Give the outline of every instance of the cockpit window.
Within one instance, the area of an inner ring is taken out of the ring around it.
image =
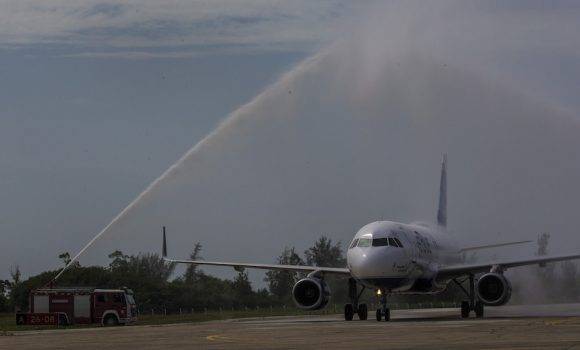
[[[390,245],[394,247],[398,247],[397,243],[394,238],[390,237],[388,238],[389,242],[389,246]]]
[[[373,238],[372,245],[373,247],[382,246],[388,246],[389,244],[388,239],[386,238],[375,238],[374,240]]]
[[[394,238],[394,239],[396,242],[398,247],[404,248],[403,247],[403,246],[401,242],[398,238]]]
[[[354,248],[357,244],[358,242],[358,238],[355,238],[352,242],[349,248],[350,249]]]
[[[372,239],[370,238],[360,238],[358,242],[358,247],[370,247],[372,242]]]

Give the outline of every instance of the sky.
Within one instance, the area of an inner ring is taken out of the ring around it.
[[[0,277],[7,278],[10,266],[19,265],[24,274],[28,275],[59,266],[58,255],[63,251],[75,252],[144,188],[231,112],[254,96],[302,59],[313,53],[331,38],[332,27],[353,11],[352,6],[339,1],[310,2],[306,1],[173,1],[161,3],[154,1],[2,1],[0,5],[0,138],[0,194],[5,199],[0,206],[0,229],[3,233],[0,246]]]
[[[450,225],[466,239],[485,243],[500,236],[533,238],[541,231],[552,230],[557,249],[580,247],[580,240],[574,237],[580,168],[577,158],[580,78],[580,5],[573,1],[443,2],[433,3],[394,1],[126,1],[0,1],[0,197],[0,278],[7,278],[10,266],[19,265],[25,276],[59,266],[57,255],[66,250],[74,254],[143,190],[195,145],[174,171],[96,245],[81,263],[107,263],[106,255],[116,248],[133,253],[158,251],[160,225],[168,225],[173,253],[183,258],[196,240],[202,242],[206,259],[271,262],[286,244],[304,250],[322,233],[344,243],[363,225],[376,219],[433,220],[440,154],[450,154]],[[252,274],[258,284],[262,275]]]

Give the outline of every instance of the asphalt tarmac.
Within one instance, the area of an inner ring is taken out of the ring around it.
[[[129,326],[125,327],[17,332],[0,337],[0,349],[251,349],[471,349],[580,349],[580,304],[558,305],[508,306],[496,308],[487,307],[485,319],[460,319],[458,309],[433,309],[392,311],[392,322],[377,322],[374,318],[366,321],[344,321],[341,315],[300,317],[276,317],[155,326]]]

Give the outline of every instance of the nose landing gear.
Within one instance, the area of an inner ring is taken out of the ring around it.
[[[349,286],[349,298],[351,303],[345,305],[344,310],[344,316],[346,321],[352,321],[356,312],[360,320],[367,320],[368,316],[368,310],[366,304],[359,304],[359,300],[361,296],[365,289],[364,285],[359,293],[356,282],[353,278],[349,278],[348,282]]]
[[[380,322],[383,318],[386,322],[390,320],[390,310],[387,306],[387,301],[386,292],[382,290],[379,290],[381,307],[380,308],[376,310],[376,320]]]

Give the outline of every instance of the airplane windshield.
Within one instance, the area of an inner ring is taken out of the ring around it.
[[[358,247],[370,247],[372,242],[372,239],[370,238],[360,238],[358,242]]]
[[[382,246],[388,246],[389,244],[388,239],[386,238],[375,238],[374,240],[373,238],[372,245],[373,247]]]

